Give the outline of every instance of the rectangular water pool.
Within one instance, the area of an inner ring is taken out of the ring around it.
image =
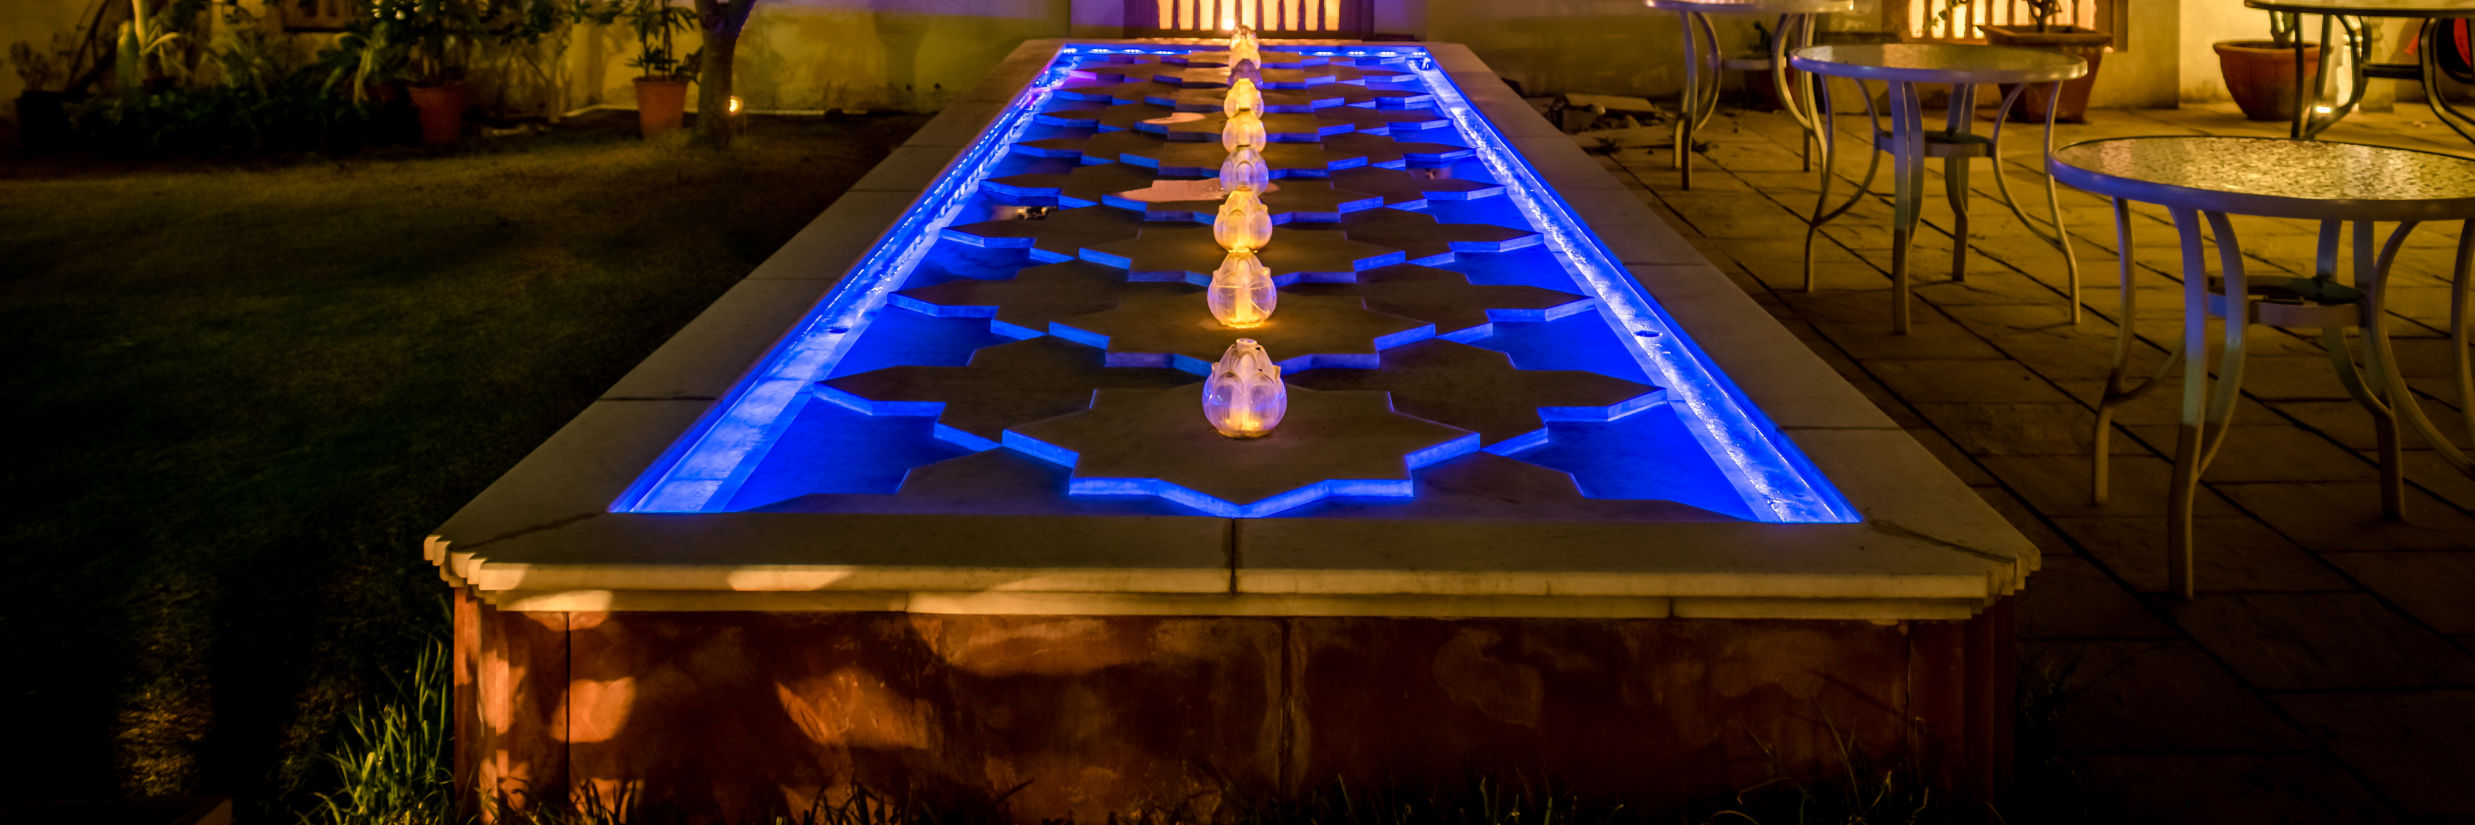
[[[1313,273],[1283,290],[1294,302],[1355,298],[1427,324],[1382,326],[1361,361],[1305,359],[1288,367],[1293,386],[1390,388],[1408,380],[1354,374],[1424,368],[1414,399],[1395,389],[1397,411],[1482,433],[1443,457],[1403,455],[1416,466],[1407,497],[1353,480],[1286,475],[1241,488],[1267,495],[1241,502],[1199,491],[1207,485],[1149,476],[1046,490],[1029,478],[996,494],[961,477],[1039,474],[1019,463],[1072,463],[1073,453],[1003,432],[1068,407],[1019,403],[1002,410],[974,410],[1032,380],[1088,389],[1180,383],[1159,368],[1198,370],[1195,357],[1144,358],[1144,336],[1123,329],[1166,278],[1137,262],[1149,237],[1197,231],[1211,210],[1162,208],[1177,186],[1219,161],[1216,131],[1179,127],[1218,116],[1207,46],[1068,44],[956,158],[840,283],[610,507],[616,513],[968,511],[953,489],[1007,512],[1180,513],[1384,518],[1387,509],[1503,515],[1485,508],[1413,507],[1428,475],[1516,497],[1522,515],[1743,520],[1780,523],[1855,522],[1855,510],[1662,308],[1421,46],[1288,46],[1266,58],[1274,147],[1294,158],[1310,147],[1338,147],[1279,169],[1275,187],[1301,187],[1270,249],[1344,236],[1357,245],[1347,271]],[[1126,270],[1125,286],[1082,305],[1053,307],[1078,274]],[[1054,370],[1064,345],[1108,350],[1096,370]],[[1476,403],[1493,395],[1524,396],[1534,422],[1502,403]],[[989,288],[1043,267],[1039,288]],[[1294,322],[1379,324],[1355,316]],[[1010,314],[1050,322],[1042,328],[1009,321]],[[1023,246],[1025,235],[1065,235]]]

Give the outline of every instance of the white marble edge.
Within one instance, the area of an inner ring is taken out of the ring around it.
[[[1370,526],[1447,538],[1469,535],[1470,522],[1379,522],[1162,518],[1168,529],[1127,533],[1188,546],[1143,570],[1067,548],[1007,562],[784,564],[725,558],[681,565],[677,536],[651,541],[626,523],[652,519],[811,547],[847,542],[858,522],[875,522],[869,533],[898,536],[954,517],[736,513],[658,516],[607,513],[607,507],[788,329],[780,307],[751,294],[733,302],[744,282],[443,525],[423,545],[444,578],[510,610],[793,610],[1204,615],[1318,615],[1666,617],[1900,620],[1963,618],[2012,591],[2035,565],[2035,548],[1868,403],[1842,420],[1791,417],[1790,436],[1802,442],[1810,429],[1855,428],[1887,436],[1926,461],[1929,490],[1958,492],[1958,503],[1920,504],[1873,484],[1882,467],[1837,446],[1810,454],[1868,518],[1898,526],[1673,523],[1576,525],[1597,552],[1560,557],[1565,569],[1413,569],[1328,554],[1318,566],[1275,567],[1238,537],[1255,525],[1313,524],[1336,538]],[[1593,227],[1666,228],[1654,213],[1594,195],[1632,196],[1458,44],[1423,43],[1474,105],[1525,152],[1559,150],[1565,162],[1532,164]],[[804,297],[799,313],[824,294],[919,195],[914,189],[848,193],[749,277],[805,282],[778,294]],[[1751,301],[1688,247],[1658,268],[1672,276],[1649,289],[1706,348],[1724,327],[1730,355],[1711,347],[1719,366],[1774,362],[1800,351],[1844,388],[1845,384],[1772,319],[1748,336],[1739,310],[1725,324],[1695,319],[1727,297]],[[1005,102],[965,100],[941,113],[947,135],[904,147],[947,147],[944,168],[993,121]],[[1029,40],[983,81],[1020,89],[1067,39]],[[1741,552],[1645,553],[1640,549],[1694,545],[1775,549],[1797,558],[1801,570],[1767,569]],[[1754,388],[1747,396],[1801,410],[1802,400]],[[640,563],[564,561],[579,553],[638,557]],[[938,547],[900,541],[872,545],[900,553],[937,552]],[[1868,563],[1817,568],[1805,563],[1835,553]],[[1227,540],[1203,541],[1192,523],[1212,524]],[[947,120],[961,109],[981,119],[976,125]],[[1055,517],[1061,523],[1123,519]]]

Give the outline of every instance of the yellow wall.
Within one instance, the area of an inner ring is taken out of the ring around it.
[[[0,55],[5,55],[5,48],[10,44],[21,41],[27,42],[40,52],[49,52],[55,32],[67,36],[81,21],[81,17],[88,9],[93,0],[0,0],[0,37]],[[13,60],[0,75],[0,101],[13,101],[24,89]],[[7,106],[13,118],[13,102]]]
[[[760,110],[877,109],[932,110],[969,86],[1025,38],[1064,36],[1068,30],[1068,0],[763,0],[739,44],[735,91],[751,108]],[[624,62],[634,52],[633,34],[622,26],[580,37],[574,49],[579,103],[632,103],[634,72]]]

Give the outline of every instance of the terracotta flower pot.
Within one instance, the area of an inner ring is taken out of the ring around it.
[[[686,80],[638,78],[634,81],[636,91],[641,133],[644,137],[649,138],[679,130],[683,126],[684,105],[689,84]]]
[[[437,85],[417,85],[409,87],[408,92],[417,111],[424,143],[436,145],[454,143],[460,138],[462,121],[468,105],[469,95],[467,86],[461,80]]]
[[[2295,49],[2269,40],[2238,40],[2214,43],[2213,47],[2219,58],[2227,90],[2248,119],[2258,121],[2291,121],[2295,115],[2297,58]],[[2303,48],[2304,82],[2307,87],[2316,83],[2320,69],[2320,51],[2318,45],[2308,45]]]
[[[2033,26],[2001,26],[1980,24],[1980,28],[1992,45],[2046,49],[2080,55],[2087,63],[2087,72],[2080,78],[2062,83],[2060,102],[2056,105],[2056,119],[2068,122],[2085,122],[2087,101],[2097,79],[2103,55],[2111,49],[2112,35],[2102,31],[2067,25],[2048,26],[2042,32]],[[2052,88],[2047,84],[2032,84],[2024,91],[2013,112],[2013,119],[2033,122],[2043,122]]]

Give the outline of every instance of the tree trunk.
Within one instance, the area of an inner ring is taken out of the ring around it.
[[[733,67],[737,41],[757,0],[695,0],[703,36],[701,69],[698,78],[698,113],[694,130],[694,142],[717,150],[727,148],[734,136],[729,104],[733,88]]]

